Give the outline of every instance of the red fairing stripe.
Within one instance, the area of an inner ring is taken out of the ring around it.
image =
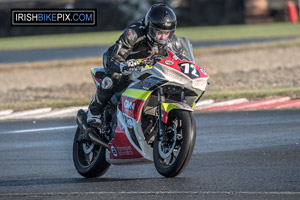
[[[124,96],[123,95],[121,99],[122,105],[122,107],[121,108],[123,113],[136,120],[139,121],[141,109],[142,109],[143,105],[146,102],[143,100],[141,100],[130,97]]]
[[[100,84],[102,81],[102,80],[98,78],[93,74],[93,78]]]
[[[165,123],[167,123],[168,117],[168,113],[169,112],[162,110],[162,121]]]
[[[110,145],[111,151],[110,155],[110,159],[132,159],[141,158],[143,157],[133,146],[128,139],[125,133],[125,131],[121,126],[119,122],[118,121],[117,127],[115,131],[115,136],[113,139],[111,144]],[[116,156],[114,156],[112,148],[113,147],[116,152]]]

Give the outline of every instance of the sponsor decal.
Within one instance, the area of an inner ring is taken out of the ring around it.
[[[165,25],[166,26],[170,27],[171,25],[171,23],[166,22]]]
[[[146,81],[140,81],[138,87],[136,88],[140,89],[149,90],[150,87],[152,86],[151,83],[150,83]]]
[[[200,68],[201,72],[205,75],[208,75],[206,71],[202,68]]]
[[[128,109],[129,110],[134,110],[135,106],[135,103],[132,102],[127,100],[127,98],[124,102],[124,108]]]
[[[182,81],[182,78],[172,70],[170,69],[165,69],[168,67],[166,67],[163,69],[165,74],[168,76],[171,76],[169,77],[179,80],[177,81]]]
[[[170,65],[174,65],[174,62],[170,61],[171,60],[167,60],[166,59],[165,64]]]
[[[156,87],[160,86],[161,85],[166,82],[168,81],[164,80],[154,77],[150,77],[149,77],[145,79],[138,82],[133,86],[132,85],[131,89],[142,89],[147,91],[152,90]],[[141,99],[140,97],[136,96],[133,97]],[[143,97],[143,99],[147,98],[148,97]],[[151,74],[149,75],[151,76]],[[147,94],[146,92],[145,94]],[[132,96],[131,94],[130,96]]]
[[[114,146],[111,145],[111,150],[112,154],[116,157],[118,156],[117,152]]]
[[[117,147],[117,149],[119,153],[120,156],[131,156],[135,154],[133,152],[131,146],[123,146],[121,147]]]
[[[139,119],[139,115],[142,107],[145,101],[139,99],[131,98],[133,97],[122,96],[122,112],[128,116],[138,121]]]

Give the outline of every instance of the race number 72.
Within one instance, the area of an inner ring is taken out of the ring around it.
[[[199,71],[196,68],[194,64],[190,63],[182,63],[180,64],[179,64],[181,71],[182,72],[184,73],[188,76],[193,79],[196,78],[200,77]]]

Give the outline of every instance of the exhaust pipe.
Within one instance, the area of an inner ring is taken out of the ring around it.
[[[98,138],[95,132],[95,129],[90,127],[89,126],[87,123],[87,116],[85,111],[81,109],[79,111],[78,109],[76,121],[78,126],[79,126],[80,130],[84,133],[87,139],[90,139],[95,143],[102,146],[107,149],[109,149],[109,145],[103,140],[100,138]]]
[[[107,149],[109,149],[109,145],[102,139],[97,137],[96,133],[95,135],[95,130],[91,128],[90,128],[87,130],[89,138],[95,143],[102,146],[103,147]]]

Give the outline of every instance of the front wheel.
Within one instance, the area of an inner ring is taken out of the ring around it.
[[[165,129],[166,133],[165,136],[157,136],[156,140],[154,141],[153,152],[154,163],[157,170],[160,174],[166,177],[173,177],[178,175],[186,166],[189,161],[193,151],[196,137],[196,132],[194,119],[191,113],[187,111],[179,110],[174,110],[169,113],[168,120],[167,124],[165,124]]]
[[[79,174],[87,178],[99,177],[100,176],[104,174],[108,169],[110,165],[107,161],[106,162],[105,155],[106,149],[103,147],[99,145],[94,144],[93,142],[85,139],[85,135],[84,134],[80,129],[79,127],[78,127],[75,134],[73,145],[73,160],[75,167]]]

